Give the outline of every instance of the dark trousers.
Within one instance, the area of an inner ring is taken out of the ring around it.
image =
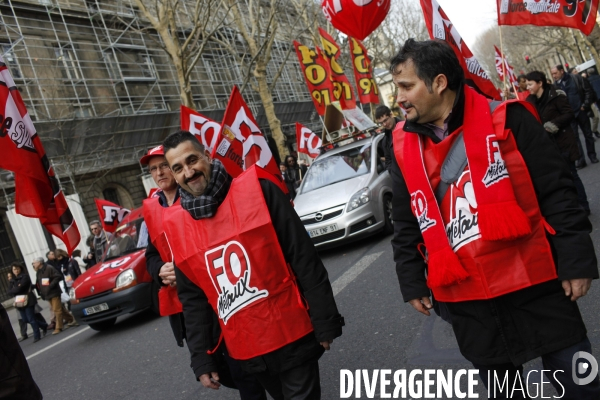
[[[226,353],[224,357],[227,363],[232,378],[238,389],[241,400],[268,400],[264,389],[254,375],[244,372],[241,367],[239,361],[233,359]]]
[[[585,111],[576,112],[576,117],[571,124],[573,129],[576,134],[579,150],[581,155],[580,162],[585,162],[585,158],[582,146],[580,141],[578,131],[579,133],[578,127],[580,127],[583,133],[585,140],[588,157],[591,159],[596,157],[595,145],[590,120]]]
[[[26,338],[28,337],[27,330],[27,322],[25,321],[21,318],[21,314],[19,312],[18,316],[18,320],[20,329],[20,333],[22,338]],[[47,323],[44,317],[39,313],[35,313],[35,318],[38,323],[38,326],[43,326],[47,325]]]
[[[18,308],[18,312],[19,312],[23,321],[30,324],[33,330],[34,339],[40,339],[40,329],[47,329],[47,324],[38,324],[38,321],[35,316],[35,311],[34,306],[29,306],[24,308]]]
[[[320,379],[318,361],[316,358],[315,360],[306,362],[294,368],[273,375],[268,372],[254,374],[260,383],[275,400],[321,400],[321,394]]]
[[[549,382],[555,387],[558,396],[563,400],[596,400],[600,398],[600,381],[597,374],[592,382],[586,385],[579,385],[574,382],[573,368],[580,365],[573,360],[575,354],[581,351],[591,354],[591,344],[587,336],[583,341],[564,349],[543,355],[542,359],[543,369],[553,371],[549,373],[545,372],[544,382]],[[495,394],[493,387],[487,392],[490,394],[489,399],[531,399],[528,395],[519,390],[514,391],[510,398],[517,373],[521,376],[522,385],[514,385],[517,388],[523,387],[526,391],[526,375],[523,376],[523,366],[515,366],[511,363],[494,365],[482,365],[473,363],[474,367],[478,369],[480,377],[485,387],[489,388],[488,375],[494,386],[494,371],[498,377],[498,382],[502,383],[507,374],[507,384],[501,392],[496,385]],[[532,398],[540,398],[541,370],[536,373],[537,379],[529,378],[537,384],[538,393],[531,392]],[[580,378],[584,378],[590,374],[583,376],[576,375]],[[543,395],[548,396],[547,392]],[[564,371],[554,373],[560,370]],[[581,361],[588,362],[582,359]]]
[[[590,211],[590,206],[587,198],[587,194],[585,190],[584,186],[578,174],[577,167],[576,169],[575,163],[569,160],[568,154],[563,155],[569,166],[570,171],[573,177],[573,182],[577,191],[578,201],[581,207],[586,211]]]

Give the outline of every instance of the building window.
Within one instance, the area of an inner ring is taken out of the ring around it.
[[[56,58],[62,70],[64,78],[73,81],[80,81],[82,78],[82,73],[76,58],[74,51],[71,47],[57,47],[54,49]]]
[[[106,52],[104,55],[109,72],[110,77],[114,80],[121,80],[132,81],[139,80],[144,81],[157,79],[157,75],[153,59],[145,51],[137,50],[129,50],[119,49],[115,52]]]
[[[16,59],[14,53],[13,49],[11,45],[6,43],[1,43],[2,54],[3,58],[11,73],[13,79],[22,79],[24,75],[22,75]]]
[[[93,117],[94,115],[92,107],[89,105],[81,104],[83,105],[74,105],[74,114],[75,118],[82,118]]]
[[[104,199],[118,205],[120,205],[121,202],[120,202],[117,190],[114,188],[107,188],[103,190],[103,195]]]

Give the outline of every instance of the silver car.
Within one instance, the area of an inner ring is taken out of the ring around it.
[[[383,135],[378,135],[331,150],[317,158],[306,173],[294,202],[296,211],[316,246],[328,246],[348,241],[383,231],[390,234],[393,230],[391,217],[392,203],[392,185],[391,178],[377,152],[377,145],[383,139]]]

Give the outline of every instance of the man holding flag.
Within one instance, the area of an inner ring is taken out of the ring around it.
[[[271,174],[254,164],[233,180],[220,161],[213,158],[189,132],[178,132],[169,136],[163,144],[167,161],[180,187],[181,207],[155,208],[146,220],[151,232],[157,220],[164,221],[165,234],[175,257],[177,286],[186,319],[202,317],[206,335],[205,343],[193,350],[212,354],[211,341],[215,322],[211,316],[216,314],[229,355],[240,362],[244,371],[253,374],[274,399],[321,399],[318,360],[335,338],[341,335],[344,322],[337,309],[326,270],[303,226],[287,198]],[[220,377],[215,369],[199,377],[205,387],[218,389]]]

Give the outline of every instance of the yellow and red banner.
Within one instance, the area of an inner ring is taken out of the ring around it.
[[[341,50],[339,45],[335,41],[326,31],[319,27],[320,38],[323,47],[323,51],[330,67],[330,75],[334,89],[333,94],[335,100],[339,102],[342,109],[352,109],[356,108],[356,100],[350,83],[338,61],[341,54]]]
[[[333,101],[333,85],[330,76],[328,63],[317,47],[316,51],[294,40],[294,44],[307,86],[318,114],[323,117],[326,107]]]
[[[369,103],[379,104],[379,91],[373,76],[373,69],[371,61],[368,57],[367,50],[361,42],[351,37],[349,39],[350,52],[353,66],[356,85],[360,102],[364,104]]]

